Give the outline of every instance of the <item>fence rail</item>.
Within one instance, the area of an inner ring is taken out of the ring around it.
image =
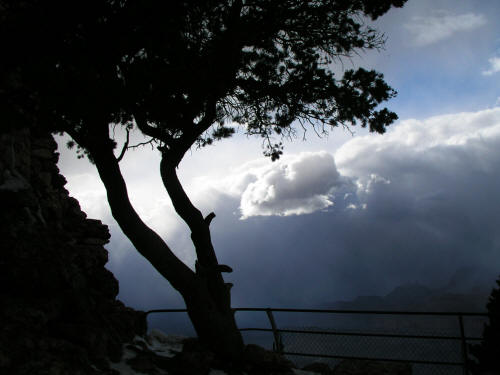
[[[468,358],[467,341],[480,341],[482,337],[470,337],[465,334],[464,317],[487,317],[488,313],[466,312],[437,312],[403,311],[357,310],[319,309],[261,308],[232,308],[236,312],[265,312],[269,321],[271,328],[253,327],[240,328],[240,332],[253,331],[269,332],[273,334],[273,350],[283,355],[291,356],[314,357],[338,359],[373,360],[391,362],[401,362],[431,365],[441,365],[461,367],[464,375],[468,375]],[[320,335],[383,338],[429,340],[442,340],[459,341],[461,348],[461,360],[452,361],[428,360],[409,358],[389,358],[343,355],[332,353],[307,353],[296,351],[287,351],[283,345],[282,334]],[[273,312],[297,313],[342,314],[410,316],[432,316],[456,318],[459,335],[435,335],[401,334],[373,332],[357,332],[337,330],[329,331],[313,329],[313,330],[278,328],[274,317]],[[153,313],[187,312],[187,309],[157,309],[146,311],[147,315]]]

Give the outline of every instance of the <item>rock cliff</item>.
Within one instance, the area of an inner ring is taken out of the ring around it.
[[[66,180],[59,172],[56,164],[58,159],[57,146],[51,135],[34,129],[20,129],[0,135],[0,374],[93,374],[110,373],[107,359],[118,360],[122,353],[122,344],[137,335],[145,334],[146,323],[144,314],[126,307],[116,299],[118,292],[118,282],[104,266],[109,258],[104,246],[109,240],[108,228],[98,220],[88,219],[76,199],[72,198],[64,187]]]

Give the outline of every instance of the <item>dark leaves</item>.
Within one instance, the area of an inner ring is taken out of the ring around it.
[[[54,130],[72,130],[91,143],[91,137],[108,137],[102,129],[113,123],[127,126],[134,120],[141,122],[140,130],[182,154],[192,143],[205,144],[233,135],[234,128],[214,124],[235,123],[244,127],[246,132],[269,140],[265,154],[276,160],[282,152],[282,146],[270,139],[290,135],[297,124],[325,127],[360,124],[381,133],[397,116],[386,109],[377,110],[378,105],[395,95],[379,73],[362,69],[346,72],[343,78],[334,77],[330,65],[359,50],[380,48],[384,41],[377,32],[363,23],[363,16],[376,18],[394,6],[402,6],[405,0],[327,0],[306,2],[297,0],[250,0],[245,2],[226,0],[157,2],[152,0],[45,2],[30,0],[20,2],[4,0],[0,21],[0,41],[3,47],[3,57],[0,63],[0,102],[7,103],[6,116],[24,116],[34,123],[33,118]]]

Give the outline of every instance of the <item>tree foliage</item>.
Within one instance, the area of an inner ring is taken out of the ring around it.
[[[177,163],[190,144],[205,145],[234,134],[234,124],[242,124],[246,133],[263,137],[267,147],[266,154],[275,159],[281,154],[280,144],[271,141],[294,131],[291,123],[319,126],[322,132],[328,126],[360,124],[380,133],[397,118],[394,113],[376,106],[395,94],[379,73],[362,69],[346,71],[342,78],[332,72],[332,65],[360,50],[382,47],[384,39],[377,31],[366,25],[368,18],[375,19],[393,6],[402,6],[405,0],[363,1],[240,0],[178,1],[160,2],[151,0],[105,1],[29,1],[2,1],[0,35],[6,58],[2,60],[2,85],[12,89],[4,91],[6,112],[28,113],[27,107],[37,114],[36,119],[61,130],[70,129],[84,137],[91,127],[106,126],[110,123],[130,124],[134,121],[144,134],[153,138],[167,149],[177,149]]]

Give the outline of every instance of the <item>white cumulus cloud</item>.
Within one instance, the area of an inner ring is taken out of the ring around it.
[[[326,152],[320,151],[318,152],[308,152],[292,155],[286,155],[281,159],[273,163],[258,161],[250,162],[222,182],[221,186],[225,192],[240,197],[240,209],[242,217],[278,215],[282,216],[306,214],[324,209],[334,204],[334,193],[343,187],[352,185],[349,180],[341,176],[337,170],[333,156]]]
[[[482,72],[482,74],[487,76],[500,72],[500,57],[494,57],[489,59],[488,58],[489,65],[490,63],[490,67],[489,69]]]
[[[468,13],[456,15],[444,11],[440,11],[426,17],[418,16],[412,17],[411,22],[405,26],[413,35],[415,44],[422,46],[432,44],[450,37],[457,32],[468,31],[475,29],[486,24],[486,18],[480,14]]]

